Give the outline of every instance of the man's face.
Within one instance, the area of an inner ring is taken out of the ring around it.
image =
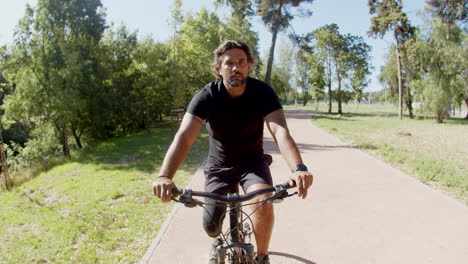
[[[240,87],[246,83],[249,72],[251,65],[248,61],[247,55],[243,50],[238,48],[234,48],[226,51],[222,56],[222,62],[219,69],[220,74],[223,78],[225,85],[232,87]]]

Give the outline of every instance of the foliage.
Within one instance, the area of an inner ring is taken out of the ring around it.
[[[342,85],[348,80],[353,90],[356,100],[360,101],[363,95],[362,90],[367,84],[367,75],[370,74],[369,56],[370,46],[364,42],[362,37],[354,36],[350,34],[343,35],[339,33],[339,27],[335,24],[331,24],[312,31],[310,35],[305,38],[310,41],[309,46],[304,50],[313,50],[313,53],[308,54],[309,63],[322,65],[312,67],[315,85],[320,88],[324,86],[328,86],[329,113],[331,113],[332,103],[332,99],[336,97],[338,104],[338,112],[342,114],[341,104],[344,98],[346,85]],[[337,90],[332,96],[332,81],[337,80]]]
[[[68,137],[71,130],[78,145],[81,145],[79,135],[86,132],[93,122],[89,119],[94,116],[88,112],[92,107],[90,98],[94,98],[97,88],[95,80],[95,69],[97,65],[97,59],[95,49],[105,28],[105,23],[100,8],[102,3],[93,0],[83,1],[48,1],[44,0],[38,2],[38,6],[34,9],[27,5],[26,14],[19,24],[16,34],[10,65],[6,71],[7,77],[16,87],[15,92],[6,99],[5,106],[5,118],[12,120],[28,119],[36,123],[46,123],[51,125],[54,129],[53,133],[61,144],[65,156],[70,157]]]
[[[293,75],[294,57],[294,52],[289,43],[283,42],[283,40],[280,44],[278,53],[279,57],[279,61],[277,69],[275,67],[275,73],[281,76],[285,84],[277,90],[282,90],[281,94],[285,95],[284,96],[284,100],[286,104],[290,102],[293,98],[291,97],[293,92],[291,87],[290,82],[294,74]],[[298,65],[298,61],[296,59],[296,65]],[[297,74],[297,68],[295,72]]]
[[[296,15],[292,13],[292,8],[298,8],[302,4],[311,4],[314,0],[256,0],[256,14],[261,17],[262,20],[267,27],[272,33],[272,39],[268,59],[265,80],[266,83],[270,83],[270,81],[272,70],[274,54],[277,36],[279,32],[284,30],[288,27],[290,22]],[[310,10],[299,9],[299,15],[309,16],[312,14]]]
[[[296,66],[295,77],[296,85],[299,89],[300,88],[302,95],[302,99],[301,97],[304,107],[307,103],[310,97],[311,83],[311,79],[309,74],[310,72],[309,70],[310,68],[307,62],[307,55],[305,51],[301,50],[300,50],[296,52]]]
[[[253,10],[251,0],[216,0],[217,5],[225,4],[231,7],[231,14],[228,20],[220,29],[221,38],[224,40],[239,40],[247,44],[255,57],[258,58],[260,57],[258,44],[259,44],[258,33],[253,30],[251,22],[250,23],[249,18],[255,14]],[[258,67],[254,69],[254,73],[259,74],[259,69]]]
[[[371,47],[366,43],[364,41],[362,37],[348,35],[347,37],[350,49],[348,60],[349,66],[350,85],[354,93],[354,99],[359,102],[363,99],[363,94],[364,90],[367,86],[369,81],[367,78],[370,73],[371,66],[369,61],[371,60],[370,55]]]
[[[378,37],[382,38],[387,31],[392,31],[395,40],[396,52],[396,56],[398,79],[399,103],[400,109],[399,114],[399,118],[402,119],[403,105],[403,86],[402,68],[400,49],[401,43],[413,36],[415,29],[414,27],[410,25],[407,15],[402,10],[402,4],[401,0],[368,0],[370,14],[375,16],[371,18],[371,26],[368,32],[370,36]]]
[[[32,131],[30,139],[22,145],[14,142],[10,142],[10,147],[7,148],[8,164],[12,171],[17,171],[26,168],[26,166],[46,160],[51,159],[59,154],[61,150],[60,146],[57,142],[55,133],[57,132],[50,123],[45,122],[37,124],[37,128]]]
[[[251,23],[246,19],[241,20],[235,16],[231,16],[229,20],[220,28],[220,34],[222,40],[239,40],[247,44],[251,50],[252,54],[257,58],[259,57],[259,52],[258,47],[259,43],[258,34],[257,32],[253,31]]]
[[[417,48],[419,41],[416,36],[404,42],[400,47],[401,61],[402,76],[404,76],[401,82],[402,92],[402,97],[408,111],[408,116],[412,119],[414,116],[412,105],[413,103],[413,94],[415,91],[414,87],[411,83],[420,79],[420,56]],[[395,45],[392,45],[389,53],[387,56],[387,62],[382,69],[380,76],[381,83],[387,86],[392,96],[398,98],[399,94],[399,89],[398,68],[396,60],[396,55],[397,51]]]
[[[309,65],[309,73],[310,83],[312,87],[311,92],[312,98],[316,100],[321,99],[325,97],[325,93],[324,88],[326,87],[325,72],[325,66],[320,62],[320,58],[314,53],[310,54],[307,54],[306,58]]]
[[[418,99],[422,102],[425,109],[431,112],[435,115],[437,122],[441,122],[446,118],[451,105],[455,105],[457,99],[460,100],[460,95],[467,94],[467,80],[464,72],[468,65],[466,61],[467,50],[463,43],[466,34],[462,32],[458,26],[454,24],[446,24],[436,17],[433,21],[432,30],[427,41],[420,40],[418,48],[420,57],[420,63],[422,67],[421,79],[417,80],[412,83],[418,91]]]
[[[467,4],[466,0],[427,0],[427,5],[431,8],[435,15],[442,19],[443,23],[453,24],[457,21],[461,21],[464,23],[466,22],[468,10],[467,9]]]
[[[11,121],[8,123],[3,121],[4,110],[0,108],[0,131],[3,143],[11,145],[13,143],[23,145],[29,139],[29,135],[31,128],[30,124],[27,120],[17,121]],[[9,55],[6,50],[6,47],[0,49],[0,106],[3,106],[4,101],[6,97],[14,92],[14,88],[12,84],[6,79],[2,73],[2,68],[6,67]],[[9,127],[6,130],[4,126]]]
[[[178,91],[176,95],[177,100],[176,105],[181,108],[186,108],[192,97],[195,93],[213,79],[211,72],[211,63],[213,59],[213,51],[219,46],[222,41],[222,36],[219,30],[223,24],[215,13],[209,12],[205,9],[201,9],[200,12],[193,14],[188,14],[181,29],[180,39],[182,48],[181,53],[185,55],[179,59],[179,64],[180,68],[183,73],[180,77],[183,83],[183,89]]]
[[[169,62],[169,49],[167,45],[159,43],[154,43],[152,39],[148,38],[139,42],[135,51],[133,59],[129,69],[130,75],[137,77],[132,86],[131,94],[137,104],[133,103],[132,105],[135,109],[136,116],[133,117],[143,121],[143,128],[149,128],[152,122],[158,119],[162,121],[162,115],[169,112],[172,106],[171,83],[172,79]]]
[[[106,109],[105,133],[104,137],[112,135],[120,135],[125,134],[143,125],[142,120],[138,118],[137,107],[133,107],[136,99],[132,93],[132,88],[137,78],[136,72],[131,70],[134,54],[137,48],[137,32],[131,32],[123,25],[116,29],[110,28],[106,33],[101,43],[102,50],[101,57],[101,61],[104,71],[104,76],[103,85],[105,93],[105,101],[102,102]]]

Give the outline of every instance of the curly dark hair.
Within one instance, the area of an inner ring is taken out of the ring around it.
[[[216,79],[220,80],[222,77],[219,73],[219,68],[222,62],[221,58],[224,53],[229,50],[237,48],[241,49],[246,53],[248,61],[253,66],[249,69],[249,73],[250,73],[257,62],[257,60],[253,54],[252,54],[248,45],[241,41],[237,40],[228,40],[223,43],[213,52],[214,56],[213,62],[212,65],[212,73]]]

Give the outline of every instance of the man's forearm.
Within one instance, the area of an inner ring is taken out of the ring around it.
[[[183,139],[183,135],[176,135],[175,139],[170,146],[165,156],[159,175],[162,176],[166,176],[172,179],[174,176],[177,170],[181,165],[185,159],[191,147],[191,144],[187,142],[187,139]]]
[[[285,159],[287,163],[291,170],[292,170],[297,167],[295,166],[303,163],[298,147],[289,133],[286,129],[282,129],[277,132],[275,136],[275,140],[280,151],[282,155]]]
[[[192,115],[187,113],[185,114],[179,129],[175,136],[175,137],[167,152],[162,165],[159,175],[162,176],[166,176],[172,179],[174,176],[178,168],[179,168],[186,157],[192,145],[195,141],[204,121]]]

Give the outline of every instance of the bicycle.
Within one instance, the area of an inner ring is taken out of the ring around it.
[[[297,192],[289,194],[287,190],[296,186],[291,186],[283,184],[279,184],[272,187],[254,191],[240,196],[238,186],[236,186],[236,192],[225,195],[220,195],[208,192],[204,192],[194,191],[190,189],[173,190],[174,195],[179,197],[179,199],[172,198],[174,201],[181,203],[190,208],[198,206],[204,207],[207,203],[195,199],[192,197],[199,197],[208,198],[221,203],[225,203],[229,206],[224,214],[229,213],[229,228],[226,232],[222,232],[219,237],[223,243],[216,247],[218,263],[224,264],[227,255],[229,264],[254,264],[254,247],[250,242],[251,235],[253,232],[253,226],[251,216],[258,208],[249,214],[243,211],[242,207],[256,203],[242,203],[248,201],[257,196],[268,193],[272,193],[269,197],[257,203],[265,204],[270,201],[274,203],[278,203],[282,201],[286,198],[297,194]]]

